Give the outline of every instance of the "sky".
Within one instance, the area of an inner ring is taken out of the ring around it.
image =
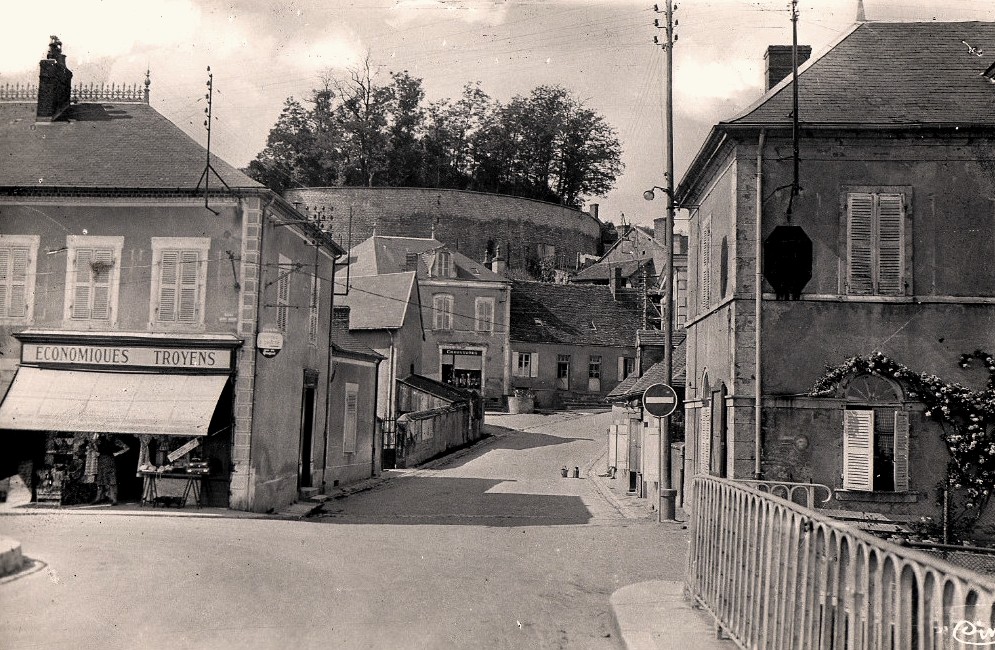
[[[208,65],[214,81],[212,152],[243,168],[260,151],[287,97],[306,98],[325,73],[345,70],[369,56],[380,81],[387,84],[390,72],[405,70],[422,81],[429,101],[458,97],[464,84],[479,81],[487,94],[503,103],[544,84],[560,84],[606,119],[622,141],[624,171],[606,197],[590,197],[603,220],[648,225],[666,211],[662,196],[649,203],[642,198],[644,190],[665,184],[664,53],[653,37],[665,38],[653,21],[664,18],[649,1],[625,0],[47,0],[42,11],[31,3],[17,3],[3,10],[9,29],[0,41],[0,83],[37,83],[38,61],[45,55],[50,34],[60,37],[75,83],[137,83],[151,70],[151,105],[204,145],[203,115]],[[762,94],[763,56],[768,44],[791,44],[790,0],[691,0],[677,2],[674,57],[674,139],[676,182],[680,179],[714,123],[729,118]],[[982,0],[862,0],[867,20],[995,21],[995,2]],[[816,55],[855,22],[859,0],[799,0],[798,44],[811,45]]]

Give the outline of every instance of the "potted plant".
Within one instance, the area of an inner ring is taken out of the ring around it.
[[[534,412],[535,398],[534,393],[530,388],[524,387],[514,388],[514,393],[508,397],[508,410],[510,414],[517,414],[521,413],[525,414]]]

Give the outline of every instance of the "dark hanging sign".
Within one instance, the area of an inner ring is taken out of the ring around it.
[[[779,300],[797,300],[812,277],[813,255],[813,246],[811,240],[800,226],[781,225],[776,227],[763,243],[763,276],[772,286]]]

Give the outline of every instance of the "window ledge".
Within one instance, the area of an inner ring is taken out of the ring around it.
[[[882,492],[838,489],[834,491],[834,497],[839,501],[858,501],[880,503],[914,503],[918,502],[920,498],[920,494],[916,492]]]

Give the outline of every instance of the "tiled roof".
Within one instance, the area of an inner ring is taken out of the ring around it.
[[[642,267],[647,263],[652,263],[652,257],[648,257],[636,260],[631,260],[620,263],[598,262],[584,269],[573,277],[571,281],[578,282],[585,282],[601,280],[610,280],[612,275],[618,267],[621,269],[621,276],[624,278],[629,278],[641,271]]]
[[[381,329],[397,329],[403,326],[410,302],[417,299],[417,288],[414,271],[370,276],[350,276],[348,294],[335,297],[338,303],[351,307],[349,326],[351,330]],[[345,276],[341,271],[336,279],[337,291],[342,293],[345,288]]]
[[[16,103],[0,103],[0,187],[67,187],[87,189],[122,188],[189,190],[196,188],[206,165],[206,150],[166,118],[145,103],[84,103],[71,105],[57,121],[35,125],[36,105],[33,101]],[[212,166],[230,187],[262,189],[262,185],[213,155]],[[217,178],[211,176],[210,187],[222,187]]]
[[[635,340],[635,333],[642,323],[639,312],[613,300],[609,287],[602,285],[551,284],[534,282],[514,282],[511,291],[511,340],[520,342],[621,347],[633,347]]]
[[[408,252],[418,255],[417,269],[418,279],[441,279],[430,276],[430,268],[436,253],[443,250],[451,253],[457,280],[496,282],[507,282],[507,279],[491,271],[483,265],[431,238],[393,237],[375,235],[356,246],[350,251],[350,263],[354,265],[353,273],[364,275],[375,275],[408,271],[407,258]]]
[[[412,374],[398,381],[409,386],[421,392],[429,394],[439,398],[454,402],[468,399],[469,393],[458,388],[420,375]]]
[[[821,55],[816,55],[799,69],[799,120],[804,123],[883,125],[991,125],[995,109],[995,88],[982,74],[991,63],[995,48],[995,22],[932,22],[910,23],[865,22],[856,26]],[[731,124],[786,124],[791,122],[792,92],[789,76],[743,113],[725,123]],[[969,48],[985,54],[977,57]]]
[[[617,385],[608,395],[606,399],[612,401],[642,394],[651,384],[664,383],[665,375],[665,366],[662,361],[655,364],[648,369],[638,378],[630,377]],[[686,386],[686,347],[683,342],[674,348],[672,355],[672,366],[673,370],[671,382],[671,386],[680,387]]]
[[[337,353],[344,353],[348,356],[358,356],[368,358],[372,360],[385,358],[361,342],[349,333],[348,324],[343,321],[332,319],[331,336],[334,351]]]
[[[665,333],[663,330],[649,329],[642,329],[637,332],[637,344],[644,345],[659,345],[661,346],[665,344]],[[671,344],[675,346],[680,345],[686,338],[686,329],[682,327],[678,327],[672,332],[671,339]]]

